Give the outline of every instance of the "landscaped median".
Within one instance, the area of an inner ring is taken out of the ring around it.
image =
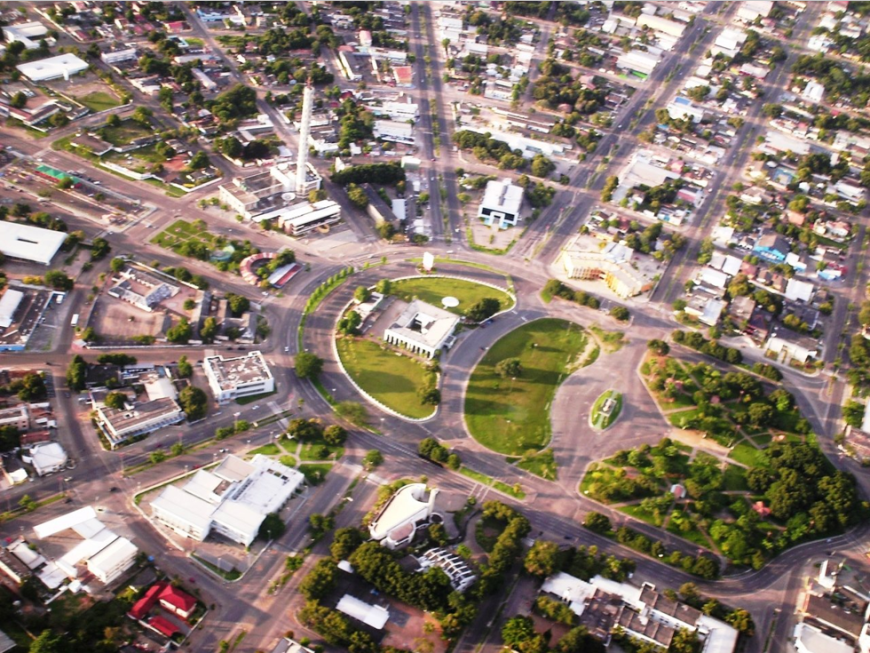
[[[590,415],[590,424],[594,429],[602,431],[606,429],[614,423],[620,414],[622,407],[622,395],[614,390],[607,390],[598,397],[594,403]]]
[[[551,436],[550,407],[559,385],[581,362],[581,355],[586,350],[589,339],[581,326],[561,319],[547,318],[531,322],[505,335],[492,346],[474,370],[470,378],[466,392],[464,413],[468,430],[477,441],[492,450],[511,456],[522,456],[531,450],[539,450],[546,446]]]
[[[493,297],[499,301],[499,313],[515,306],[515,298],[504,290],[497,289],[492,286],[460,278],[445,276],[431,276],[400,279],[390,282],[390,294],[408,302],[417,299],[435,306],[442,307],[455,314],[465,316],[468,309],[482,300]],[[446,297],[454,297],[460,302],[456,307],[442,305],[442,300]]]

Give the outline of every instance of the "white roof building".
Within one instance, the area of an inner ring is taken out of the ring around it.
[[[117,537],[113,542],[88,559],[86,568],[104,583],[110,583],[118,577],[133,564],[138,554],[138,549],[134,544],[124,537]]]
[[[516,225],[520,215],[524,193],[524,189],[520,186],[512,183],[510,179],[499,180],[487,182],[484,196],[478,209],[478,217],[482,219],[486,225],[497,223],[500,228],[505,228]]]
[[[438,490],[433,488],[426,497],[427,488],[424,483],[412,483],[401,488],[389,499],[375,519],[369,523],[369,532],[372,538],[388,548],[395,549],[411,541],[418,525],[426,522],[433,511]]]
[[[383,607],[366,603],[346,593],[340,600],[336,607],[337,610],[377,630],[383,629],[389,619],[389,611]]]
[[[632,50],[618,57],[616,62],[616,66],[621,69],[632,70],[645,75],[651,74],[659,62],[659,57],[644,51],[638,50]]]
[[[812,103],[819,103],[823,100],[825,89],[823,84],[810,80],[807,84],[802,93],[802,96],[808,101]]]
[[[788,280],[785,292],[785,297],[790,300],[793,301],[799,300],[805,303],[809,303],[811,300],[815,289],[812,283],[793,278]]]
[[[679,38],[685,30],[686,24],[669,20],[663,17],[652,15],[643,14],[637,18],[637,24],[638,28],[646,26],[655,31],[663,33],[673,37]]]
[[[39,263],[48,266],[54,256],[64,243],[67,233],[55,231],[20,223],[10,222],[3,222],[3,236],[0,240],[0,252],[7,257]]]
[[[48,30],[42,23],[35,21],[10,25],[3,27],[3,31],[4,39],[7,44],[18,41],[22,42],[27,50],[33,50],[39,48],[41,37],[45,36]]]
[[[8,288],[0,299],[0,328],[7,328],[12,324],[14,315],[24,296],[23,292],[10,288]]]
[[[68,79],[72,76],[88,69],[88,64],[74,54],[67,53],[53,57],[17,65],[16,67],[22,74],[32,82],[41,82],[61,78]]]
[[[55,442],[49,442],[31,447],[27,455],[21,457],[23,461],[32,465],[39,476],[43,476],[62,469],[66,466],[68,459],[66,452],[60,444]]]
[[[258,454],[250,463],[230,455],[212,471],[200,470],[181,488],[170,484],[151,504],[152,515],[159,521],[183,536],[202,541],[213,531],[235,542],[249,546],[257,536],[262,522],[269,513],[277,513],[304,481],[302,473]]]
[[[446,345],[452,336],[460,320],[458,316],[446,310],[439,308],[418,300],[414,300],[410,303],[389,328],[385,330],[383,338],[387,343],[408,349],[415,353],[426,356],[431,359]]]
[[[414,144],[414,127],[411,123],[391,120],[374,120],[373,132],[374,138],[379,138],[383,140],[409,144]]]
[[[854,648],[847,643],[824,634],[821,630],[817,629],[806,623],[800,623],[795,626],[793,636],[794,636],[795,648],[798,653],[853,653]]]
[[[457,554],[440,547],[427,550],[422,556],[417,559],[423,570],[435,567],[442,569],[448,577],[454,590],[464,592],[476,581],[476,575],[466,561]]]
[[[748,0],[740,3],[737,15],[737,18],[742,21],[748,23],[755,21],[759,17],[766,18],[770,13],[774,4],[772,0]]]
[[[204,358],[203,368],[215,398],[218,402],[225,403],[237,398],[273,392],[275,388],[274,379],[266,361],[261,352],[253,351],[246,355],[226,359],[219,355]]]

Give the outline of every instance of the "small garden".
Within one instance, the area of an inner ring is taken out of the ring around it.
[[[613,390],[607,390],[598,397],[593,405],[590,416],[590,422],[594,429],[605,430],[615,422],[621,412],[623,399],[621,394]]]
[[[512,456],[527,456],[530,450],[537,451],[546,446],[551,436],[550,407],[559,385],[577,366],[590,341],[582,326],[561,319],[541,319],[527,324],[505,335],[493,345],[472,372],[467,388],[464,408],[466,423],[471,434],[478,442],[497,452]]]
[[[668,420],[698,444],[691,446],[666,438],[654,446],[644,445],[591,465],[579,488],[583,494],[657,527],[725,556],[734,565],[759,568],[774,556],[795,544],[841,532],[858,521],[863,513],[853,477],[834,468],[816,444],[790,393],[780,386],[771,391],[754,375],[742,372],[722,373],[706,363],[693,364],[662,355],[651,355],[640,368],[650,390]]]

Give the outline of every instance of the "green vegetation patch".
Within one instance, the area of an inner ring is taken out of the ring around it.
[[[621,412],[623,399],[621,394],[613,390],[608,390],[601,394],[596,400],[593,405],[590,418],[593,427],[600,430],[604,430],[613,424],[616,420]]]
[[[426,387],[426,376],[429,372],[420,362],[371,340],[362,338],[342,337],[336,343],[340,359],[349,376],[368,394],[386,406],[402,414],[412,418],[424,418],[433,414],[433,407],[422,403],[418,394],[419,389]]]
[[[429,277],[416,278],[399,280],[392,282],[390,293],[408,302],[416,298],[435,306],[440,307],[459,315],[464,315],[465,311],[482,299],[489,298],[498,299],[502,311],[512,307],[515,303],[512,297],[505,291],[500,291],[485,285],[457,278]],[[442,302],[443,297],[454,297],[459,300],[459,306],[451,308],[443,307]]]
[[[93,112],[98,113],[121,105],[118,99],[109,93],[101,91],[95,91],[75,99]]]
[[[505,335],[492,346],[474,370],[469,381],[465,402],[465,419],[473,438],[488,448],[507,455],[522,455],[530,449],[542,449],[551,438],[550,407],[557,389],[567,374],[572,371],[578,356],[585,349],[588,338],[579,325],[561,319],[542,319],[527,324]],[[510,358],[518,358],[523,371],[518,377],[504,379],[496,370],[497,363]]]
[[[533,451],[528,452],[519,461],[517,465],[520,468],[547,480],[556,480],[557,476],[557,466],[552,449],[547,449],[537,453]]]
[[[118,125],[114,127],[108,125],[104,125],[100,128],[103,140],[104,140],[115,146],[121,146],[126,145],[139,138],[150,136],[153,134],[152,130],[147,128],[135,120],[129,119],[125,119]]]
[[[307,484],[314,486],[321,484],[325,480],[326,476],[332,468],[332,463],[319,463],[309,464],[301,464],[298,469],[305,476]]]

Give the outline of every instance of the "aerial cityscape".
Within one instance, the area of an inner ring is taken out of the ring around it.
[[[520,0],[243,1],[0,1],[0,653],[101,653],[181,650],[224,653],[870,653],[870,314],[867,192],[870,186],[870,1]]]

